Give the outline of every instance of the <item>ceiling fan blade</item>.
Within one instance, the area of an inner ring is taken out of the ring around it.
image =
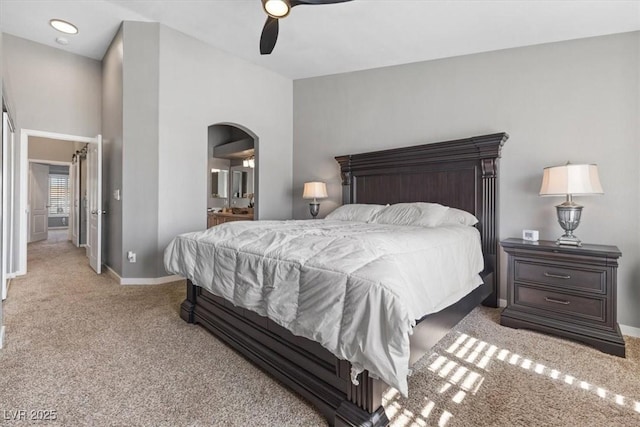
[[[278,38],[279,26],[278,19],[269,16],[266,21],[263,29],[260,41],[260,54],[265,55],[271,54],[274,48]]]
[[[260,42],[260,53],[263,55],[271,54],[277,41],[279,29],[279,19],[269,15],[262,31]],[[284,0],[290,8],[300,5],[316,5],[340,3],[347,2],[353,0]],[[265,0],[263,0],[263,7],[265,7]]]
[[[293,7],[299,5],[314,5],[331,4],[351,1],[353,0],[292,0],[290,1],[291,7]]]

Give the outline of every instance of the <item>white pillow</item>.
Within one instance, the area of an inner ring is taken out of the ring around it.
[[[383,224],[404,225],[430,227],[437,227],[449,208],[440,204],[432,203],[417,202],[415,203],[400,203],[384,207],[381,211],[374,215],[369,222]]]
[[[325,217],[325,219],[330,220],[355,221],[358,222],[367,222],[378,212],[384,208],[384,205],[368,204],[348,204],[339,207]]]
[[[469,212],[455,208],[450,207],[445,214],[441,220],[440,225],[460,224],[469,226],[473,226],[479,222],[477,218]]]

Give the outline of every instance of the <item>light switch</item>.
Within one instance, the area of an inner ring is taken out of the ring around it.
[[[113,193],[113,198],[116,200],[121,200],[120,189],[115,189]]]

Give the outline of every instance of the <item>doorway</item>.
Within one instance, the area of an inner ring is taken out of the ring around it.
[[[102,209],[102,139],[100,135],[93,138],[22,129],[19,154],[20,164],[20,211],[23,215],[20,226],[19,265],[18,274],[27,274],[27,242],[47,236],[49,224],[57,225],[62,222],[66,223],[68,239],[78,246],[83,244],[82,236],[85,236],[86,253],[91,267],[100,275],[102,268],[102,218],[105,213]],[[49,184],[51,177],[59,174],[49,174],[51,165],[68,167],[67,190],[69,194],[68,206],[54,206],[49,197]],[[86,169],[84,185],[82,180],[81,155],[85,160]],[[45,167],[47,184],[44,183]],[[55,156],[64,156],[64,161]],[[34,193],[39,191],[43,194],[38,195]]]
[[[258,138],[252,131],[240,125],[228,123],[220,123],[208,126],[208,153],[207,172],[209,176],[207,187],[207,207],[209,220],[215,213],[228,211],[242,214],[252,219],[259,219],[258,164]],[[208,220],[208,227],[213,223]]]
[[[68,238],[67,240],[73,240],[72,235],[86,234],[86,231],[79,230],[81,223],[73,220],[76,213],[72,208],[76,201],[72,199],[73,193],[73,188],[80,185],[87,186],[80,181],[81,176],[71,174],[73,171],[71,162],[61,162],[48,159],[44,156],[37,156],[41,159],[29,161],[29,184],[28,188],[30,212],[29,219],[29,243],[48,239],[50,230],[66,230]],[[73,143],[57,144],[58,149],[66,151],[73,150]]]

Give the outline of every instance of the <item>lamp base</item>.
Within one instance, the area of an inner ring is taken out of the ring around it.
[[[577,246],[577,247],[582,246],[580,239],[573,235],[570,236],[565,234],[557,239],[556,241],[556,245]]]
[[[309,203],[309,207],[311,215],[312,215],[313,219],[315,219],[319,212],[319,203]]]
[[[577,246],[581,246],[581,241],[577,237],[573,235],[573,231],[579,226],[583,206],[577,204],[568,199],[566,202],[556,206],[558,221],[565,232],[565,234],[558,238],[556,242],[557,245]]]

